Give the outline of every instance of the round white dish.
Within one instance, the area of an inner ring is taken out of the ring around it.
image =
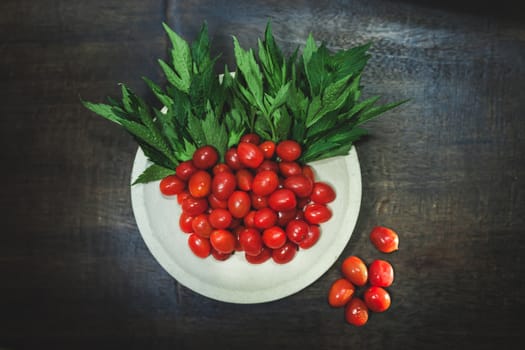
[[[190,250],[187,244],[188,235],[181,231],[178,224],[181,209],[175,197],[169,198],[162,195],[159,190],[159,182],[133,185],[131,189],[132,207],[140,233],[152,254],[164,269],[181,284],[197,293],[219,301],[244,304],[268,302],[286,297],[303,289],[315,281],[333,265],[348,243],[356,224],[360,208],[362,189],[360,168],[355,145],[347,156],[328,159],[311,163],[315,171],[318,180],[331,184],[336,191],[337,199],[329,205],[334,215],[329,221],[321,225],[321,235],[319,240],[311,249],[299,250],[292,262],[282,265],[277,264],[270,259],[261,265],[254,265],[247,262],[242,252],[238,252],[226,261],[217,261],[211,256],[205,259],[198,258]],[[133,181],[151,164],[139,147],[136,155],[131,176]]]

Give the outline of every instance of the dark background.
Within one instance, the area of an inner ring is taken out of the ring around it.
[[[53,348],[246,349],[300,349],[475,349],[520,348],[523,342],[524,282],[523,278],[525,154],[525,21],[519,7],[508,1],[286,1],[119,1],[1,0],[0,5],[0,153],[2,164],[0,202],[2,229],[0,235],[0,348],[15,349]],[[78,100],[102,101],[107,95],[117,96],[121,81],[154,103],[140,76],[163,82],[156,60],[167,56],[168,43],[160,22],[165,21],[186,38],[192,41],[204,19],[208,21],[215,52],[224,51],[220,64],[232,64],[231,35],[236,35],[244,47],[254,46],[268,19],[272,20],[277,41],[289,51],[303,44],[309,32],[335,50],[372,40],[372,58],[363,78],[365,96],[381,94],[386,102],[411,97],[410,102],[367,125],[372,135],[357,145],[362,168],[363,198],[358,224],[342,256],[319,280],[299,293],[278,301],[255,305],[235,305],[207,299],[178,284],[156,263],[139,234],[131,209],[129,181],[136,144],[124,131],[83,108]],[[396,272],[390,311],[372,315],[367,325],[359,329],[345,324],[342,310],[328,307],[326,293],[344,257],[355,253],[367,261],[380,257],[391,260]],[[368,231],[378,223],[395,228],[400,233],[400,251],[388,256],[381,255],[369,244]]]

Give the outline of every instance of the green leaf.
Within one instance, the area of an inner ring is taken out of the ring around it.
[[[262,74],[253,54],[253,50],[246,51],[241,48],[235,35],[233,38],[234,50],[237,66],[245,80],[249,92],[253,95],[255,103],[262,109],[264,109],[263,104],[263,89]]]
[[[173,85],[174,87],[183,92],[188,93],[189,87],[189,83],[186,87],[186,85],[182,80],[168,64],[161,59],[159,59],[158,62],[166,77],[169,83]]]
[[[187,92],[189,89],[191,81],[192,65],[192,58],[190,48],[187,42],[170,28],[166,23],[163,23],[163,26],[171,42],[173,48],[171,51],[172,63],[174,70],[177,75],[181,88],[181,90]]]
[[[171,107],[174,103],[173,99],[169,96],[156,84],[152,81],[146,77],[142,77],[142,78],[159,101],[163,106]]]
[[[365,110],[360,114],[358,119],[356,125],[359,125],[379,115],[400,105],[410,100],[408,100],[407,98],[407,100],[397,101],[399,102],[394,102],[379,106],[371,107]]]
[[[132,184],[132,185],[160,180],[166,177],[166,176],[175,174],[175,170],[173,169],[166,168],[156,164],[153,164],[146,168],[143,173],[138,176],[136,180]]]
[[[93,103],[86,101],[82,101],[83,105],[88,109],[102,117],[111,121],[120,125],[123,118],[122,118],[116,114],[113,106],[101,103]]]
[[[192,57],[195,65],[197,69],[195,73],[201,72],[203,67],[207,67],[211,63],[210,50],[210,42],[209,40],[207,23],[203,22],[202,26],[196,41],[192,43],[191,50]]]

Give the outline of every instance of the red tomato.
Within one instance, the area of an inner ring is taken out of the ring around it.
[[[176,175],[168,175],[161,180],[159,186],[160,190],[163,195],[170,196],[176,195],[180,193],[185,189],[186,185],[187,184]]]
[[[257,173],[266,170],[272,171],[276,173],[277,173],[280,171],[279,166],[277,162],[271,160],[265,159],[261,164],[260,166],[255,169],[256,174]]]
[[[215,249],[212,246],[211,248],[211,254],[216,260],[221,261],[222,261],[226,260],[232,256],[232,253],[223,253],[219,252]]]
[[[313,186],[313,182],[307,177],[303,175],[294,175],[287,177],[284,181],[284,187],[294,192],[298,197],[303,198],[308,197],[312,192]]]
[[[280,226],[274,226],[264,230],[262,236],[263,243],[268,247],[272,249],[276,249],[282,247],[286,243],[287,239],[286,233]]]
[[[208,197],[208,202],[210,207],[213,209],[221,208],[224,209],[228,208],[228,201],[226,200],[220,200],[212,193],[210,193]]]
[[[252,189],[252,185],[254,177],[252,173],[247,169],[241,169],[236,172],[236,179],[237,185],[240,190],[247,191],[251,191]]]
[[[217,162],[219,157],[217,150],[213,147],[208,145],[198,148],[194,153],[192,159],[194,166],[199,169],[208,169],[213,167]]]
[[[255,226],[254,222],[255,216],[255,210],[251,210],[244,216],[243,220],[244,226],[250,228],[254,228]]]
[[[232,219],[231,213],[228,210],[220,208],[216,208],[218,209],[213,209],[209,215],[208,219],[212,227],[216,229],[225,229],[229,227],[231,225]]]
[[[359,286],[363,286],[367,283],[368,277],[368,273],[367,268],[365,264],[359,257],[355,256],[349,256],[343,261],[341,269],[343,276],[355,285]]]
[[[300,165],[296,162],[291,162],[283,161],[278,164],[280,172],[283,176],[287,177],[295,175],[301,175],[302,173],[302,169]]]
[[[266,196],[270,194],[276,190],[279,184],[279,179],[277,173],[269,170],[265,170],[256,174],[253,180],[252,187],[252,191],[257,195],[262,196]]]
[[[213,229],[208,219],[208,215],[206,214],[199,214],[193,219],[192,224],[192,228],[194,233],[204,238],[208,238],[210,235]]]
[[[184,233],[192,233],[193,229],[192,224],[194,217],[185,212],[182,212],[179,218],[179,225],[181,229]]]
[[[183,201],[181,205],[183,211],[192,216],[195,216],[204,213],[208,208],[208,203],[206,199],[204,198],[195,198],[191,196],[190,196],[183,200]]]
[[[212,172],[215,176],[216,175],[223,172],[227,172],[231,173],[232,171],[232,169],[225,163],[218,163],[213,167]]]
[[[228,201],[228,208],[233,217],[238,218],[242,218],[249,213],[251,205],[251,201],[250,197],[247,192],[241,191],[234,191],[230,197]]]
[[[177,201],[179,205],[181,205],[184,199],[189,198],[187,197],[191,196],[191,195],[188,190],[184,190],[178,194],[177,195]]]
[[[219,252],[224,254],[228,254],[233,252],[235,248],[236,240],[235,236],[229,230],[215,230],[211,232],[210,238],[210,242],[213,248]]]
[[[304,165],[302,169],[302,174],[307,177],[314,182],[315,182],[315,175],[314,171],[312,167],[308,165]]]
[[[320,227],[317,225],[309,225],[309,230],[306,236],[301,242],[298,246],[303,249],[307,249],[313,246],[319,240],[320,236]]]
[[[294,243],[299,244],[307,237],[309,229],[309,225],[305,222],[301,220],[297,220],[293,219],[286,226],[286,232],[288,239]]]
[[[256,211],[254,217],[254,226],[259,229],[266,229],[276,225],[278,218],[277,213],[271,209],[269,208],[263,208],[261,209]]]
[[[232,148],[228,149],[225,154],[225,161],[228,166],[233,170],[238,170],[242,168],[243,168],[243,166],[240,161],[238,153],[236,148],[232,147]]]
[[[257,195],[252,192],[250,193],[251,199],[251,204],[253,208],[258,210],[264,208],[268,207],[268,202],[267,197]]]
[[[328,221],[332,217],[332,213],[330,209],[324,205],[315,203],[306,206],[304,210],[304,218],[311,224],[319,224]]]
[[[189,235],[188,240],[188,244],[192,252],[197,256],[201,258],[205,258],[210,255],[211,251],[211,246],[209,240],[201,237],[194,233]]]
[[[295,209],[297,204],[297,201],[294,193],[288,189],[278,189],[271,194],[268,199],[268,205],[276,211],[285,211]]]
[[[301,148],[300,144],[293,140],[284,140],[279,143],[276,148],[276,152],[278,156],[284,161],[289,161],[289,162],[297,160],[301,154]]]
[[[259,146],[259,147],[262,151],[265,159],[271,159],[273,156],[274,155],[276,146],[274,142],[272,141],[263,141]]]
[[[200,198],[208,196],[211,190],[211,175],[207,172],[203,170],[199,170],[191,176],[188,182],[188,186],[190,194],[196,198]]]
[[[262,163],[264,159],[264,155],[262,151],[258,147],[258,146],[252,143],[246,142],[240,142],[237,147],[237,152],[239,156],[240,161],[244,166],[255,169]]]
[[[368,270],[370,284],[373,286],[385,287],[389,287],[393,283],[394,277],[394,271],[392,266],[388,261],[377,259],[379,260],[375,260],[369,265]]]
[[[352,297],[354,295],[355,289],[351,282],[344,278],[341,278],[334,281],[331,286],[329,290],[328,297],[328,301],[331,307],[341,307],[347,304],[347,303]]]
[[[297,210],[295,208],[290,210],[282,211],[277,212],[278,216],[278,220],[277,224],[282,227],[284,227],[292,220],[296,218],[297,214]]]
[[[321,182],[316,182],[313,187],[313,188],[312,192],[310,196],[311,200],[317,203],[322,204],[326,204],[331,202],[335,200],[336,196],[335,192],[331,186],[325,183]]]
[[[260,254],[263,248],[263,244],[260,232],[253,228],[244,228],[239,234],[239,242],[246,255],[252,256],[256,256]]]
[[[375,286],[370,286],[364,293],[364,299],[365,303],[370,310],[374,312],[384,312],[390,307],[391,303],[391,299],[389,294],[386,290],[381,287]]]
[[[294,243],[290,242],[287,242],[281,247],[272,251],[272,257],[273,261],[279,264],[284,264],[290,262],[295,256],[297,251],[297,247]]]
[[[249,255],[245,253],[245,257],[248,262],[252,264],[260,264],[265,262],[271,258],[272,256],[272,250],[268,248],[263,246],[261,251],[259,254],[255,256]]]
[[[398,250],[399,240],[397,233],[393,230],[386,227],[380,226],[376,226],[378,227],[374,227],[370,234],[370,239],[376,248],[380,251],[384,253],[390,253],[394,251]]]
[[[252,143],[256,145],[259,145],[260,141],[260,136],[254,133],[249,133],[244,135],[240,138],[240,142],[245,142]]]
[[[218,200],[227,200],[236,188],[237,184],[236,177],[233,173],[229,172],[222,172],[217,174],[213,177],[212,184],[212,192]]]
[[[179,163],[175,170],[177,175],[180,179],[184,181],[188,181],[192,174],[193,175],[198,169],[192,164],[194,163],[190,160]]]
[[[366,305],[363,300],[357,297],[353,297],[348,303],[345,308],[345,318],[347,322],[355,326],[362,326],[367,323],[368,319],[368,309]]]

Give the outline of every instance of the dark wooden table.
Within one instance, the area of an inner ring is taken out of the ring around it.
[[[221,349],[482,349],[519,348],[523,340],[524,285],[523,268],[525,198],[525,23],[521,11],[507,2],[423,1],[230,1],[4,0],[0,2],[0,150],[2,169],[0,256],[0,349],[60,348]],[[163,83],[156,58],[166,58],[168,43],[160,22],[165,21],[188,39],[194,38],[203,20],[208,21],[215,52],[225,51],[219,63],[233,64],[231,34],[237,35],[243,47],[253,46],[270,18],[279,43],[290,50],[304,43],[309,32],[335,50],[372,40],[371,60],[363,78],[366,95],[383,94],[386,102],[411,97],[411,102],[367,125],[372,135],[357,145],[362,168],[363,200],[357,227],[340,260],[312,285],[286,299],[249,306],[214,301],[185,288],[162,269],[146,247],[137,228],[130,204],[130,172],[136,149],[134,141],[118,127],[82,108],[79,98],[101,102],[107,95],[117,96],[121,81],[152,102],[141,76]],[[329,308],[325,296],[343,258],[354,253],[369,261],[377,256],[389,259],[397,270],[390,311],[373,315],[365,327],[359,329],[345,324],[342,310]],[[368,241],[368,231],[377,224],[393,227],[401,234],[400,251],[390,256],[379,255]]]

